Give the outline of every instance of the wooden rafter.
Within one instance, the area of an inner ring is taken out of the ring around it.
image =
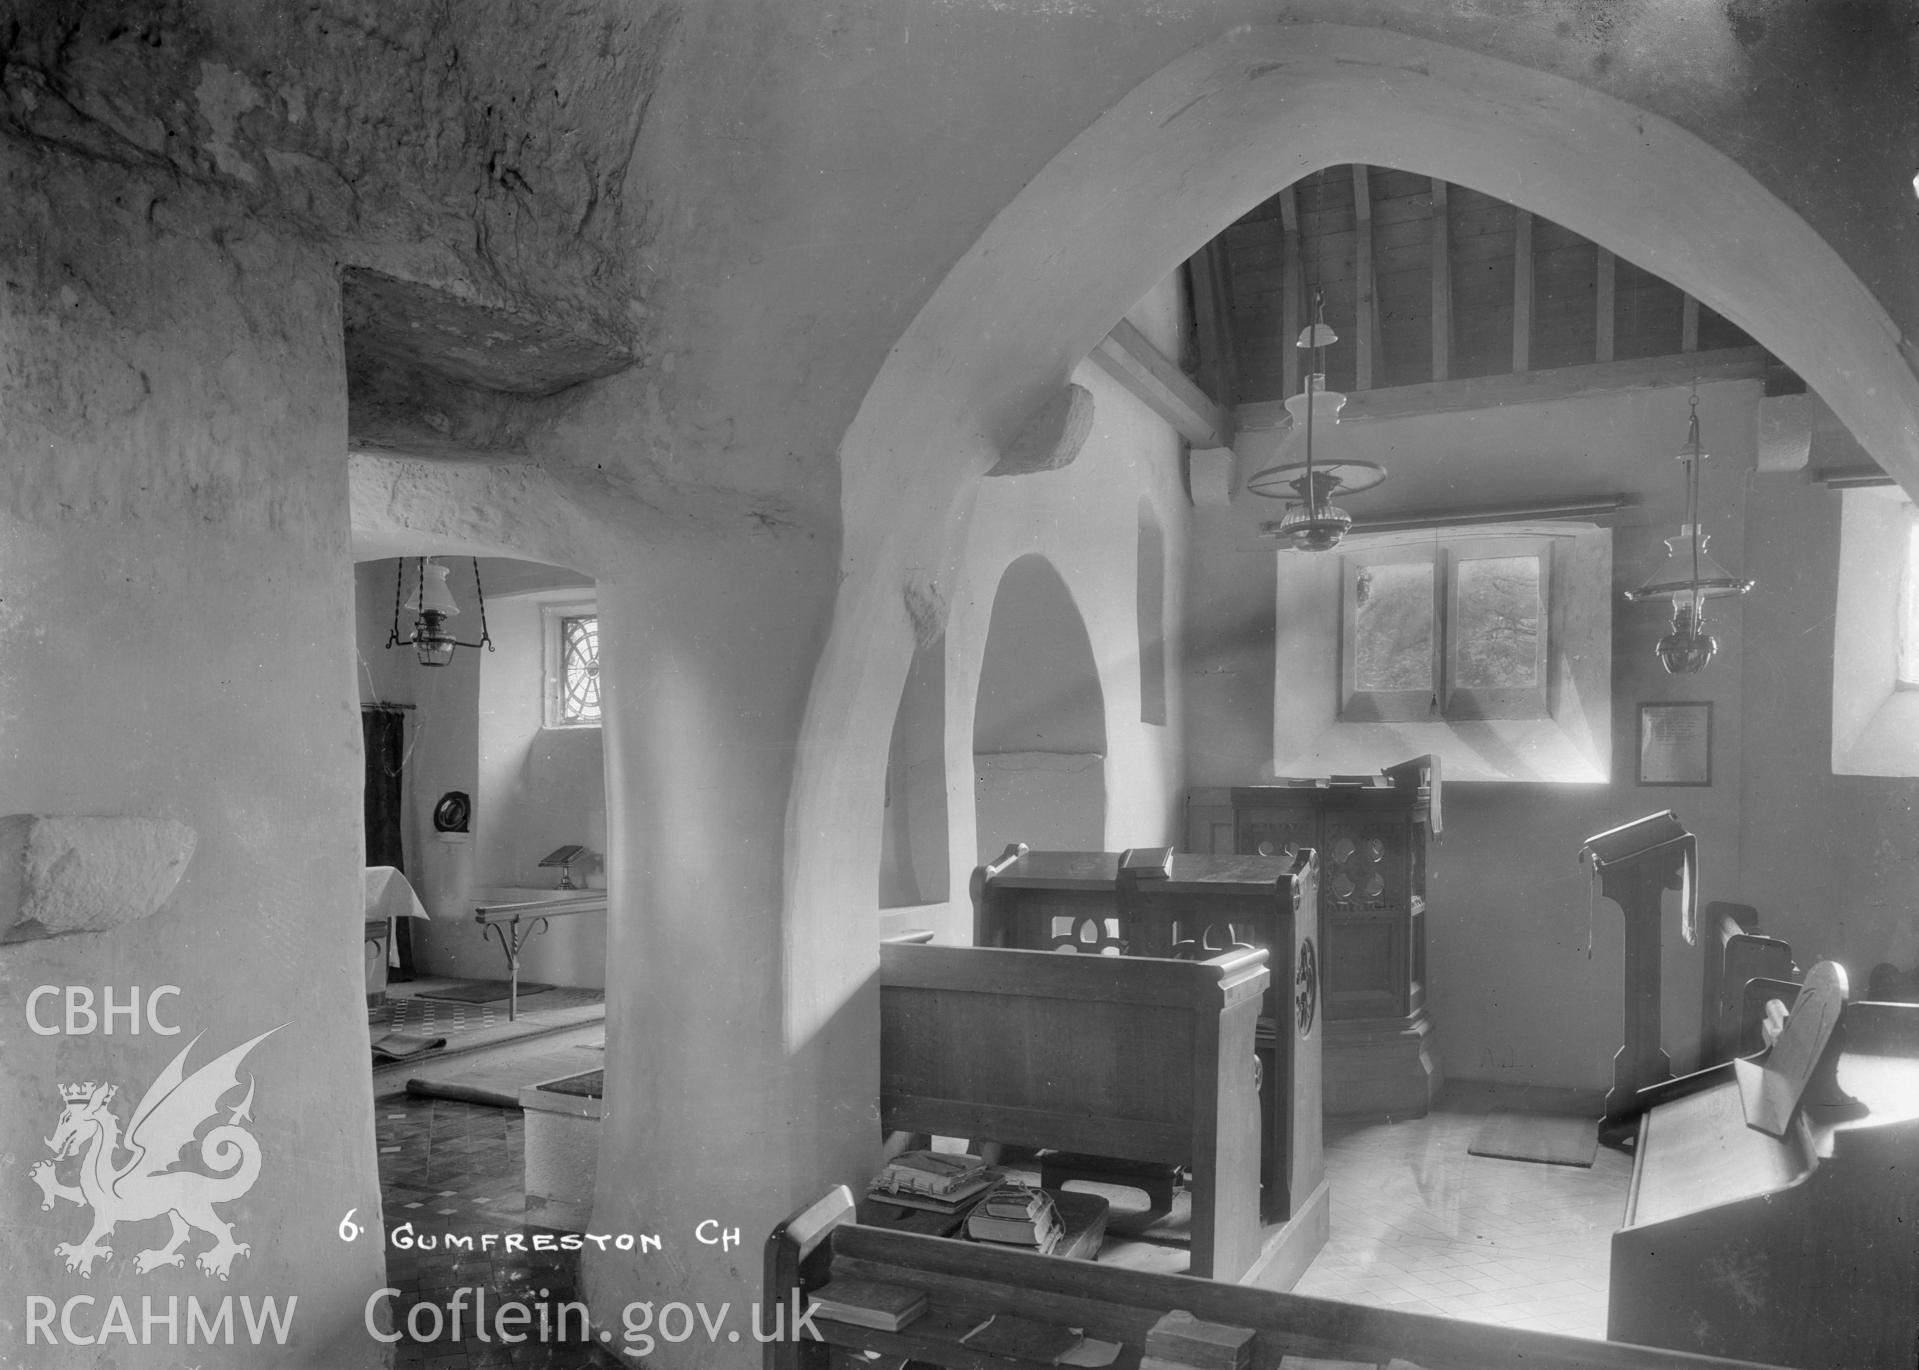
[[[1288,396],[1300,393],[1300,357],[1296,344],[1303,325],[1301,321],[1304,307],[1304,279],[1296,191],[1290,186],[1280,192],[1283,272],[1282,289],[1282,327],[1284,335],[1281,341],[1283,389]]]
[[[1614,360],[1615,338],[1616,260],[1613,254],[1602,247],[1596,247],[1595,277],[1595,343],[1594,362],[1606,363]]]
[[[1512,322],[1512,372],[1521,373],[1530,370],[1530,350],[1534,297],[1533,217],[1529,211],[1515,208],[1514,287]]]
[[[1447,183],[1435,178],[1432,182],[1431,218],[1432,380],[1441,382],[1450,378],[1452,322],[1451,256]]]
[[[1355,331],[1356,369],[1355,389],[1361,391],[1372,390],[1374,383],[1374,355],[1378,333],[1372,209],[1368,169],[1363,163],[1352,166],[1355,213],[1356,286]]]
[[[1750,346],[1700,352],[1687,356],[1654,357],[1535,370],[1524,374],[1474,377],[1442,383],[1425,383],[1385,388],[1351,396],[1341,413],[1341,423],[1493,408],[1515,404],[1535,404],[1626,390],[1689,387],[1697,383],[1725,380],[1765,379],[1768,362],[1763,348]],[[1233,413],[1237,432],[1252,432],[1282,427],[1291,420],[1279,400],[1238,405]]]
[[[1233,437],[1232,414],[1207,395],[1129,321],[1122,319],[1094,350],[1089,358],[1167,421],[1179,434],[1195,447],[1212,448],[1230,447]]]
[[[1217,239],[1202,248],[1188,263],[1201,387],[1223,404],[1235,403],[1238,393],[1236,348],[1233,334],[1231,314],[1230,262]]]

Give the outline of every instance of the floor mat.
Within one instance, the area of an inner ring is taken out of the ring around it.
[[[1593,1163],[1597,1142],[1597,1120],[1590,1117],[1543,1115],[1497,1110],[1485,1116],[1468,1149],[1470,1155],[1567,1166],[1590,1167]]]
[[[604,1024],[594,1024],[518,1044],[509,1044],[462,1058],[456,1057],[430,1063],[409,1074],[405,1091],[411,1095],[488,1104],[497,1107],[519,1109],[519,1090],[554,1080],[578,1076],[583,1058],[577,1053],[580,1043],[604,1039]]]
[[[409,1060],[437,1053],[447,1046],[447,1037],[415,1033],[390,1032],[373,1039],[371,1046],[375,1062],[388,1062]]]
[[[470,980],[452,982],[446,985],[420,989],[413,997],[443,1001],[481,1004],[507,1001],[512,993],[509,981]],[[518,987],[518,995],[523,1001],[527,996],[552,990],[553,986],[545,983],[522,981]]]

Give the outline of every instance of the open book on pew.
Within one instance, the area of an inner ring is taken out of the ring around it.
[[[1842,969],[1834,962],[1821,962],[1809,971],[1788,1014],[1779,1000],[1768,1004],[1767,1051],[1762,1060],[1739,1058],[1733,1063],[1747,1125],[1775,1138],[1783,1138],[1801,1102],[1832,1109],[1854,1103],[1837,1089],[1834,1032],[1845,1006],[1848,988]]]
[[[1624,1223],[1612,1238],[1607,1336],[1614,1341],[1807,1367],[1919,1364],[1919,1249],[1909,1216],[1919,1211],[1919,1005],[1849,1001],[1843,968],[1824,961],[1809,970],[1801,986],[1775,982],[1782,1003],[1768,1009],[1773,1040],[1764,1056],[1739,1059],[1643,1090]],[[1788,1015],[1782,1000],[1797,991]]]

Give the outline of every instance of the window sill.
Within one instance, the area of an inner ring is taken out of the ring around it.
[[[1400,723],[1335,723],[1325,728],[1292,755],[1276,761],[1275,774],[1286,776],[1372,773],[1412,755],[1431,754],[1439,757],[1447,783],[1488,781],[1565,784],[1600,784],[1610,780],[1610,758],[1599,754],[1592,737],[1576,737],[1554,719]]]

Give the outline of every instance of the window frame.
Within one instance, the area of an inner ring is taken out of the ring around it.
[[[1430,542],[1354,550],[1341,554],[1340,645],[1340,705],[1337,719],[1342,722],[1403,722],[1439,718],[1435,705],[1441,689],[1440,664],[1444,657],[1444,579],[1437,546]],[[1431,680],[1426,688],[1401,690],[1362,690],[1358,688],[1357,591],[1360,569],[1379,565],[1429,565],[1432,569],[1432,602],[1433,648]]]
[[[593,719],[566,719],[562,713],[565,683],[564,624],[567,620],[595,619],[597,639],[597,603],[592,600],[567,600],[542,604],[542,659],[541,682],[542,726],[549,729],[597,729],[603,726],[605,700],[602,696],[601,718]]]
[[[1915,612],[1919,610],[1919,510],[1908,500],[1902,507],[1906,522],[1903,563],[1894,610],[1895,617],[1894,632],[1896,647],[1892,690],[1896,692],[1919,692],[1919,631],[1915,631]]]
[[[1549,676],[1555,618],[1552,540],[1542,536],[1461,538],[1446,547],[1446,613],[1443,625],[1441,717],[1450,721],[1545,718],[1550,715]],[[1537,588],[1540,619],[1533,652],[1533,683],[1527,686],[1473,687],[1457,684],[1459,634],[1452,630],[1458,616],[1459,566],[1461,562],[1531,556],[1538,568]]]
[[[1460,722],[1551,718],[1551,652],[1561,615],[1552,595],[1557,582],[1552,568],[1562,540],[1546,534],[1453,532],[1420,541],[1385,544],[1342,552],[1339,620],[1340,662],[1338,723],[1415,722]],[[1515,687],[1471,687],[1458,684],[1459,567],[1462,562],[1531,556],[1539,567],[1540,630],[1535,643],[1533,685]],[[1390,691],[1362,691],[1357,684],[1357,583],[1360,568],[1392,564],[1424,564],[1432,567],[1433,605],[1432,679],[1428,688]]]

